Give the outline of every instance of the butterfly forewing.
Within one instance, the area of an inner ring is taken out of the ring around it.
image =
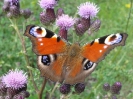
[[[31,39],[33,47],[33,51],[38,55],[53,54],[58,53],[62,53],[67,51],[67,47],[69,47],[69,44],[67,43],[62,39],[54,33],[45,29],[45,28],[40,27],[32,25],[31,25],[27,26],[24,36],[25,35],[27,36]]]
[[[118,34],[113,34],[109,35],[96,39],[90,43],[87,44],[83,46],[83,53],[82,51],[83,56],[93,62],[97,63],[103,59],[104,59],[106,54],[110,52],[110,50],[116,47],[117,46],[124,45],[125,43],[126,37],[127,39],[127,34],[125,33],[116,33]]]

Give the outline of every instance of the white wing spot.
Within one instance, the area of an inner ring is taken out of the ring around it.
[[[105,49],[109,46],[105,45],[104,48]]]
[[[38,41],[42,41],[42,38],[39,38]]]
[[[102,51],[103,50],[99,50],[100,54]]]
[[[40,45],[43,45],[43,43],[40,43]]]

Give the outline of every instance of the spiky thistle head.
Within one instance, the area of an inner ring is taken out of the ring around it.
[[[96,17],[96,16],[99,11],[99,7],[96,7],[98,6],[93,3],[88,2],[80,4],[80,6],[78,8],[78,15],[79,13],[80,17],[85,18],[88,19],[86,18],[91,18]]]
[[[22,70],[14,69],[16,70],[11,70],[6,74],[2,77],[2,81],[8,89],[9,87],[13,89],[17,89],[25,87],[25,84],[27,84],[27,77],[26,72],[25,74]]]
[[[67,30],[73,26],[75,22],[75,20],[71,17],[67,16],[69,15],[62,14],[64,15],[59,16],[57,20],[56,21],[56,25],[63,29]]]
[[[55,0],[40,0],[39,3],[40,7],[44,9],[45,9],[49,8],[54,9],[54,8],[57,3],[57,1]]]

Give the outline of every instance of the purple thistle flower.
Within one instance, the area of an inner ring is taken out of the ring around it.
[[[99,7],[96,7],[98,6],[93,3],[87,2],[86,3],[80,4],[80,6],[78,8],[78,15],[79,13],[80,17],[88,19],[86,18],[92,18],[96,16],[99,11]]]
[[[4,0],[4,3],[12,2],[12,0]]]
[[[17,89],[25,87],[25,85],[27,82],[27,77],[26,73],[25,73],[21,70],[19,70],[15,69],[14,71],[12,70],[9,71],[6,75],[2,77],[2,81],[6,86],[7,87],[14,88],[12,89]]]
[[[61,17],[60,15],[56,21],[56,25],[58,26],[62,29],[68,30],[70,28],[74,25],[75,21],[72,17],[67,16],[69,15],[64,15],[64,13]]]
[[[39,3],[40,7],[44,9],[51,8],[53,9],[56,4],[57,4],[57,1],[55,0],[40,0]]]
[[[10,4],[8,5],[12,6],[14,5],[17,6],[19,8],[20,8],[19,1],[21,0],[4,0],[4,5]]]
[[[20,7],[19,4],[19,0],[12,0],[11,3],[11,5],[17,5],[15,6]]]

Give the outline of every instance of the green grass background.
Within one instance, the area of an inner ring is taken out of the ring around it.
[[[70,95],[69,99],[102,99],[102,97],[105,93],[102,89],[102,85],[107,82],[111,84],[119,80],[122,84],[122,89],[119,95],[119,99],[133,99],[133,13],[132,9],[126,7],[126,4],[131,4],[131,0],[90,0],[91,1],[97,4],[100,8],[100,10],[97,16],[101,21],[101,27],[99,31],[95,33],[92,36],[84,35],[89,37],[85,40],[85,42],[89,42],[94,39],[108,34],[120,32],[124,32],[128,33],[128,37],[126,41],[126,43],[124,47],[118,47],[111,51],[102,62],[99,63],[96,69],[86,81],[86,88],[84,92],[79,95],[75,94]],[[19,39],[14,29],[10,26],[12,24],[2,11],[0,8],[0,76],[1,76],[9,70],[12,69],[18,68],[27,71],[25,59],[22,51],[22,47]],[[30,18],[26,20],[23,18],[19,18],[17,21],[18,26],[21,32],[22,37],[24,32],[26,24],[27,25],[32,24],[43,26],[40,22],[39,15],[42,10],[39,6],[37,0],[21,0],[20,4],[22,9],[28,8],[32,10],[33,14]],[[86,0],[59,0],[59,2],[55,9],[56,10],[60,7],[64,9],[65,13],[70,15],[71,16],[75,16],[77,12],[77,6],[79,6],[81,2],[82,3],[83,3],[89,0]],[[36,65],[36,58],[35,54],[31,51],[31,42],[27,39],[29,38],[25,37],[26,42],[26,46],[30,62],[32,65],[32,70],[34,75],[34,79],[38,86],[40,87],[41,83],[42,83],[42,79]],[[31,79],[29,77],[28,82],[28,89],[27,89],[30,93],[30,97],[27,99],[37,99],[37,95],[34,90],[33,87]],[[43,96],[44,98],[46,95],[46,93],[51,93],[52,88],[54,87],[54,83],[51,84],[47,83]],[[57,87],[57,91],[55,91],[53,95],[54,99],[58,99],[61,95]],[[73,30],[70,30],[69,33],[70,42],[72,42],[72,36]],[[52,30],[53,31],[58,32],[58,29],[54,30],[56,29],[52,27],[47,27],[47,28]],[[3,3],[4,2],[0,1],[0,7],[2,7]],[[91,78],[93,78],[96,80],[91,80]],[[129,13],[130,11],[131,9],[131,13]]]

